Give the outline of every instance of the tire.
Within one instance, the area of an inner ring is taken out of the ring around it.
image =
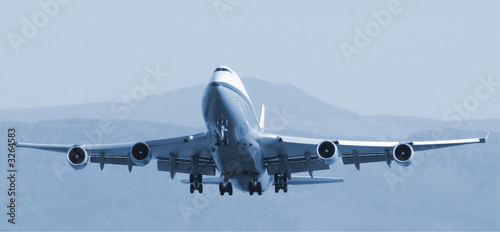
[[[201,195],[203,192],[203,185],[201,184],[199,184],[198,190]]]
[[[251,196],[253,195],[254,191],[253,184],[251,183],[248,184],[248,189]]]
[[[194,185],[192,184],[190,184],[190,193],[193,194],[195,189]]]
[[[194,176],[195,175],[191,174],[190,173],[189,178],[190,183],[193,183],[194,181]]]
[[[278,184],[275,184],[275,192],[278,193],[279,192],[279,188]]]
[[[286,182],[283,187],[284,192],[287,193],[288,190]]]

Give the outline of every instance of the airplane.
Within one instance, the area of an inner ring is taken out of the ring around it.
[[[227,66],[219,66],[215,70],[204,92],[202,100],[202,111],[207,131],[202,133],[172,138],[116,144],[88,144],[72,145],[17,143],[17,147],[31,148],[66,153],[66,159],[70,166],[77,170],[84,168],[89,163],[99,163],[102,171],[105,164],[126,165],[130,173],[134,166],[145,166],[154,158],[157,162],[158,171],[170,172],[172,180],[177,173],[189,174],[189,179],[180,181],[190,185],[190,193],[203,192],[203,184],[218,184],[220,195],[233,195],[233,186],[241,191],[260,195],[273,185],[276,193],[282,190],[286,193],[289,185],[300,185],[344,182],[342,178],[318,178],[313,175],[313,171],[328,170],[340,157],[345,165],[353,164],[359,171],[361,163],[386,162],[389,167],[393,161],[402,166],[407,167],[413,163],[415,152],[462,145],[486,142],[488,135],[484,138],[435,141],[370,142],[366,141],[326,140],[276,135],[264,131],[265,108],[262,104],[259,121],[249,96],[239,76]],[[295,176],[291,174],[307,172],[310,176]]]

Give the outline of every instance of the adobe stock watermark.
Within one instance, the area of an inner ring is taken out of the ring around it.
[[[244,1],[242,0],[214,0],[212,4],[220,20],[220,21],[224,21],[224,15],[229,12],[231,12]]]
[[[206,190],[202,193],[204,194],[193,194],[192,202],[192,206],[188,205],[184,203],[179,203],[178,208],[186,224],[190,224],[191,220],[191,216],[198,215],[202,212],[201,211],[209,207],[210,203],[210,199],[212,199],[218,196],[219,194],[219,188],[214,185],[204,185],[204,186]]]
[[[142,79],[141,83],[131,88],[130,91],[121,95],[119,100],[112,103],[110,110],[118,115],[119,120],[128,118],[130,114],[145,98],[148,95],[154,90],[158,88],[164,79],[168,77],[168,73],[161,71],[158,64],[155,68],[148,66],[145,68],[147,73]],[[83,132],[85,139],[79,143],[81,145],[102,144],[104,140],[105,135],[113,132],[116,128],[114,122],[109,119],[103,119],[93,128],[89,130],[84,130]],[[64,173],[76,171],[66,163],[53,162],[52,167],[59,181],[62,182]]]
[[[273,117],[269,120],[270,126],[264,129],[267,131],[272,132],[277,132],[285,129],[290,124],[292,120],[296,118],[296,116],[297,115],[288,113],[287,108],[286,104],[281,111],[276,108],[273,108],[272,113],[273,111]]]
[[[34,38],[38,33],[40,29],[44,28],[48,24],[50,20],[57,16],[60,11],[61,7],[67,4],[71,0],[40,0],[38,3],[40,9],[33,14],[31,18],[23,17],[21,18],[22,24],[21,29],[19,34],[14,32],[10,32],[6,35],[8,39],[12,48],[16,54],[20,52],[21,45],[28,44],[30,40]]]
[[[491,98],[497,91],[500,87],[500,80],[494,80],[491,74],[486,77],[482,75],[477,78],[478,84],[473,89],[472,93],[464,98],[463,100],[458,103],[453,104],[451,108],[446,110],[443,114],[442,119],[446,122],[456,122],[450,129],[459,129],[463,120],[470,119],[474,112],[476,112],[480,107],[482,102],[484,102]],[[425,162],[425,158],[428,154],[425,152],[420,152],[414,156],[414,162],[408,167],[401,167],[396,164],[396,172],[385,169],[384,176],[388,185],[392,192],[394,192],[398,183],[401,183],[415,172],[415,170]],[[437,128],[432,135],[432,140],[443,140],[448,139],[446,135],[443,128]],[[463,150],[459,151],[463,153]]]
[[[366,23],[363,29],[356,27],[354,29],[355,34],[353,39],[352,44],[345,42],[340,43],[340,48],[348,64],[352,62],[352,55],[361,53],[363,49],[370,45],[373,39],[377,37],[381,33],[382,29],[387,27],[391,24],[393,16],[400,14],[404,9],[399,0],[392,0],[387,3],[386,9],[383,9],[377,12],[372,10],[370,14],[371,14],[373,19]]]
[[[495,81],[492,74],[490,74],[486,77],[482,75],[477,78],[479,84],[474,88],[474,92],[468,96],[464,98],[462,102],[453,104],[453,107],[445,111],[443,115],[443,120],[447,122],[453,121],[457,122],[451,127],[454,129],[458,129],[461,125],[462,121],[470,118],[473,112],[477,111],[481,105],[481,102],[486,101],[495,93],[500,86],[500,81]]]

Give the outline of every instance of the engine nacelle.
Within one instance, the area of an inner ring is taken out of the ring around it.
[[[67,153],[67,160],[71,167],[72,167],[77,170],[84,168],[87,164],[89,160],[89,156],[86,150],[83,148],[79,146],[73,146]]]
[[[401,166],[407,167],[412,164],[414,151],[411,145],[410,145],[406,143],[401,143],[394,147],[393,152],[393,156],[397,164]]]
[[[328,165],[330,165],[334,163],[337,159],[339,155],[339,153],[336,144],[330,141],[325,141],[318,144],[317,149],[317,154],[320,160],[324,163]]]
[[[130,151],[131,159],[134,164],[138,166],[144,166],[148,164],[151,161],[152,157],[150,150],[150,148],[146,143],[142,142],[138,142],[132,146]]]

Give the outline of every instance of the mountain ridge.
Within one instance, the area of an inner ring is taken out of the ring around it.
[[[278,132],[286,130],[313,131],[322,136],[351,137],[355,136],[405,138],[414,131],[452,127],[454,123],[419,117],[387,115],[365,116],[350,110],[334,106],[314,97],[306,92],[288,83],[278,84],[255,78],[248,77],[242,79],[249,94],[257,115],[260,115],[261,105],[266,104],[266,132]],[[74,118],[109,120],[125,119],[166,123],[173,123],[195,128],[205,127],[201,111],[201,102],[204,86],[202,84],[168,91],[161,94],[147,96],[142,99],[135,100],[134,104],[111,102],[88,103],[72,105],[28,108],[24,109],[0,110],[0,118],[5,121],[33,122]],[[492,125],[498,125],[496,118],[489,120],[466,120],[460,125],[465,129],[473,129],[474,125],[480,125],[478,130],[495,130]]]

